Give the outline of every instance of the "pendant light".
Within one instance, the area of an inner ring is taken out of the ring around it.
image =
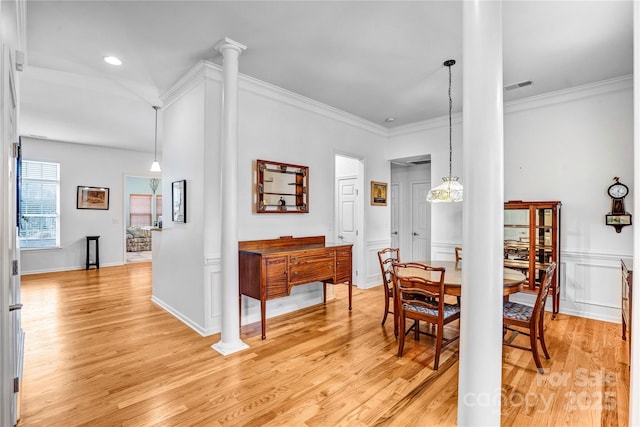
[[[162,107],[156,106],[151,107],[155,110],[155,133],[154,154],[154,160],[150,168],[151,173],[152,172],[161,172],[161,169],[159,164],[157,160],[157,132],[158,128],[157,124],[158,110]]]
[[[439,185],[428,192],[427,197],[427,201],[432,202],[459,202],[463,200],[463,186],[458,181],[458,177],[452,176],[452,108],[451,85],[451,67],[455,64],[455,60],[452,59],[445,61],[443,65],[449,67],[449,88],[448,92],[449,100],[449,175],[442,178],[443,182]]]

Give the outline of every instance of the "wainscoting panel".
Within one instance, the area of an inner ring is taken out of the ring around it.
[[[206,336],[221,332],[222,323],[222,308],[221,303],[222,299],[221,258],[210,256],[205,258],[204,273],[205,282],[204,297],[205,330]]]
[[[291,296],[270,300],[266,302],[266,319],[322,303],[323,301],[322,282],[315,282],[309,284],[294,286],[291,291]],[[260,321],[260,301],[249,297],[243,296],[241,306],[241,324],[244,325]],[[327,300],[330,301],[330,293],[329,289],[332,285],[327,285]],[[349,309],[345,304],[345,310]]]
[[[447,261],[455,260],[455,247],[461,246],[461,243],[450,243],[436,242],[432,242],[431,248],[432,260]]]
[[[390,246],[392,240],[387,240],[369,241],[366,246],[367,253],[366,254],[367,274],[365,282],[361,287],[361,288],[365,289],[377,286],[382,284],[382,281],[379,262],[377,252]]]
[[[631,258],[631,254],[625,253],[607,253],[570,250],[561,252],[560,277],[561,290],[560,297],[560,313],[620,323],[621,274],[620,263],[620,258]],[[440,260],[452,260],[455,256],[454,249],[457,244],[438,242],[432,242],[432,249],[433,259]],[[511,297],[512,300],[532,305],[536,297],[532,294],[521,293]],[[547,308],[551,307],[549,298]]]
[[[565,287],[560,307],[561,312],[578,316],[620,323],[621,273],[620,258],[629,258],[631,254],[617,253],[605,253],[570,251],[563,251],[561,254],[565,273],[564,282]]]

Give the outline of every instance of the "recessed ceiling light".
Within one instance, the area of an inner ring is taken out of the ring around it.
[[[113,65],[118,66],[122,65],[122,61],[116,57],[112,56],[106,56],[103,58],[106,63]]]
[[[387,123],[390,123],[396,120],[395,119],[394,117],[389,117],[385,119],[386,124]]]

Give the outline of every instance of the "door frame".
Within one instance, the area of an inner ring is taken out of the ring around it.
[[[127,178],[141,178],[145,179],[158,178],[163,181],[161,176],[153,176],[153,174],[147,175],[143,175],[131,173],[123,173],[122,188],[123,188],[122,195],[122,236],[123,240],[122,263],[123,265],[127,264],[127,244],[126,240],[127,230],[127,223],[128,219],[127,214],[127,207],[129,203],[129,196],[127,182]],[[155,197],[152,197],[152,212],[155,212]],[[162,186],[157,188],[156,195],[162,195]],[[163,213],[165,200],[163,196]],[[153,223],[153,217],[152,219],[152,225]],[[152,253],[152,259],[153,257],[153,251]]]
[[[390,217],[394,208],[397,208],[398,214],[396,215],[396,219],[398,223],[398,227],[396,239],[397,243],[396,247],[400,248],[402,243],[402,236],[403,228],[402,219],[400,213],[400,203],[402,195],[402,186],[398,183],[390,181],[389,188],[390,215]],[[395,200],[391,197],[392,189],[395,188],[397,194]],[[393,246],[393,237],[390,237],[391,246]],[[389,232],[393,232],[392,227]]]
[[[356,249],[353,254],[354,265],[357,271],[353,271],[352,280],[352,284],[358,286],[365,285],[366,276],[365,272],[364,251],[364,236],[366,233],[366,227],[364,219],[364,192],[363,188],[365,164],[365,159],[358,155],[334,150],[332,166],[333,170],[334,188],[334,217],[331,235],[334,241],[339,241],[338,237],[339,205],[339,178],[356,178],[357,197],[358,201],[356,215],[357,228],[358,232],[356,239]],[[344,176],[338,177],[336,169],[336,157],[342,157],[351,159],[358,162],[357,171],[355,175]]]

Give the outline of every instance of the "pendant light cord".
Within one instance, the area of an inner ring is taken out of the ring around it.
[[[449,177],[453,176],[452,175],[452,107],[451,84],[452,79],[451,76],[451,67],[453,64],[448,65],[449,71],[449,85],[448,89],[449,103]]]
[[[154,149],[154,161],[157,161],[157,130],[158,111],[158,107],[154,107],[155,111],[155,130]]]

